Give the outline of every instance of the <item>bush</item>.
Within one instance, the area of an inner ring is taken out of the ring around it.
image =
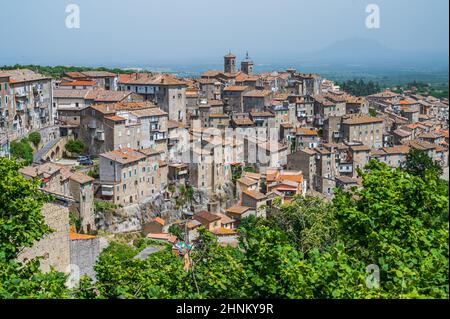
[[[115,211],[118,207],[118,206],[112,203],[103,201],[95,201],[94,204],[94,209],[96,213],[99,212],[109,212],[111,213]]]
[[[99,177],[99,168],[100,167],[96,166],[88,172],[87,175],[95,179],[98,179]]]
[[[33,150],[29,144],[27,139],[23,138],[20,142],[16,141],[11,142],[10,146],[10,150],[11,156],[17,159],[22,160],[24,161],[27,166],[33,162]]]
[[[76,154],[81,154],[85,150],[85,146],[83,142],[79,140],[71,140],[69,141],[68,141],[65,147],[66,150],[71,153]]]
[[[38,132],[33,132],[29,134],[28,139],[33,145],[37,147],[41,141],[41,134]]]

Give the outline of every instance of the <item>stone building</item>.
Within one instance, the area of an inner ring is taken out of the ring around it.
[[[46,144],[49,140],[59,137],[52,131],[51,136],[47,134],[48,129],[55,128],[56,109],[53,108],[52,101],[52,87],[50,78],[27,69],[19,69],[15,70],[0,70],[0,147],[5,153],[9,153],[8,146],[8,142],[20,139],[35,131],[41,132],[42,142]]]
[[[233,86],[228,86],[223,89],[222,95],[222,99],[224,102],[226,110],[223,110],[227,113],[231,113],[233,112],[240,113],[244,113],[244,104],[243,100],[246,92],[249,91],[249,87],[245,86],[237,86],[231,85]]]
[[[167,185],[167,165],[161,161],[161,152],[150,149],[146,149],[136,150],[128,148],[122,149],[100,154],[100,173],[101,195],[104,199],[109,200],[116,204],[126,205],[140,202],[144,199],[161,192]]]
[[[243,112],[249,113],[250,112],[263,112],[269,109],[271,105],[273,95],[271,91],[267,90],[252,90],[244,93],[243,98]]]
[[[233,74],[237,72],[236,60],[236,56],[230,52],[226,55],[224,57],[224,72]]]
[[[249,57],[248,52],[246,53],[246,57],[241,63],[241,71],[247,75],[253,75],[253,71],[254,63]]]
[[[383,136],[384,126],[383,119],[378,117],[372,117],[365,115],[357,115],[349,117],[343,119],[341,127],[343,136],[343,140],[350,142],[357,141],[363,143],[371,148],[379,148],[383,147]]]
[[[187,124],[186,107],[187,103],[186,98],[186,90],[187,86],[186,82],[174,76],[167,74],[158,74],[154,75],[150,73],[136,73],[134,74],[122,74],[120,75],[118,84],[121,91],[132,91],[143,96],[145,100],[154,102],[163,110],[168,113],[169,119]]]
[[[168,114],[150,102],[123,102],[113,104],[103,104],[93,105],[81,111],[80,137],[84,142],[88,149],[89,154],[93,155],[123,148],[131,148],[138,149],[151,148],[158,149],[163,151],[167,149],[167,140],[168,128],[167,130]]]
[[[41,189],[57,198],[66,199],[70,201],[69,210],[81,219],[81,226],[84,231],[88,232],[96,229],[94,217],[94,207],[93,203],[94,199],[94,179],[83,173],[62,165],[51,163],[47,163],[40,165],[23,167],[20,172],[26,179],[39,179],[41,182]]]

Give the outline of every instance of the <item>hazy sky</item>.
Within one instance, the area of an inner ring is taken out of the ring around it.
[[[231,50],[241,57],[247,49],[255,60],[288,59],[319,50],[337,41],[354,38],[372,38],[392,49],[423,51],[448,51],[449,23],[449,0],[226,0],[52,0],[15,0],[2,2],[0,9],[0,29],[2,33],[0,49],[0,63],[26,62],[47,64],[62,63],[66,64],[153,63],[220,62],[224,53]],[[71,3],[78,4],[81,11],[81,29],[69,29],[65,28],[66,6]],[[366,29],[366,6],[372,3],[380,5],[381,29]]]

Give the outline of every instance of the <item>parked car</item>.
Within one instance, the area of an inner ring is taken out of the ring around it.
[[[79,156],[78,155],[77,160],[80,165],[86,165],[84,166],[92,165],[94,164],[90,157],[88,156]]]

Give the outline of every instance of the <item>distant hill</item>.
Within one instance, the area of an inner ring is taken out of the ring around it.
[[[426,65],[430,65],[438,67],[448,66],[448,52],[432,52],[401,50],[396,50],[387,47],[375,40],[363,38],[354,38],[336,42],[312,54],[306,55],[303,59],[308,62],[325,64],[323,63],[346,65],[359,65],[367,67],[387,66],[422,67]]]

